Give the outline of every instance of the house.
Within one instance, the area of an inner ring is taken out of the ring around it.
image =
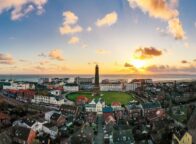
[[[159,102],[155,101],[151,102],[147,102],[142,104],[143,115],[146,116],[148,116],[149,113],[162,109],[161,106],[161,104]]]
[[[90,77],[76,77],[74,81],[75,83],[79,85],[79,90],[92,90],[93,88],[94,78]]]
[[[63,104],[65,105],[61,105],[60,110],[61,111],[63,115],[68,116],[73,116],[74,118],[79,115],[79,108],[77,106],[73,105],[67,105]]]
[[[95,98],[97,99],[94,98],[89,104],[85,104],[85,108],[86,112],[97,112],[97,114],[102,114],[103,113],[102,109],[103,109],[104,106],[105,108],[105,103],[102,98]]]
[[[114,144],[134,144],[135,143],[134,140],[131,130],[127,129],[129,130],[117,130],[119,131],[115,130],[113,133],[113,136],[111,137],[110,142]]]
[[[11,125],[16,126],[17,126],[29,128],[36,132],[40,132],[42,129],[44,123],[46,123],[46,121],[40,122],[37,121],[33,119],[27,118],[26,118],[22,120],[18,120],[12,123],[14,124]]]
[[[36,136],[36,132],[29,128],[17,126],[13,126],[15,127],[12,127],[12,138],[13,142],[15,142],[21,144],[32,144],[32,143]]]
[[[172,140],[172,144],[192,144],[192,137],[190,133],[186,130],[184,129],[179,128],[175,129],[175,130],[173,134]]]
[[[75,92],[79,91],[79,85],[75,83],[68,83],[63,86],[64,91],[69,92]]]
[[[19,90],[17,91],[17,95],[16,99],[20,101],[24,102],[28,103],[26,102],[31,102],[34,97],[35,93],[34,91],[30,90]]]
[[[49,134],[52,139],[56,139],[56,138],[58,134],[58,128],[55,124],[49,123],[47,123],[43,125],[43,131],[44,133]]]
[[[3,126],[11,124],[10,123],[10,118],[11,120],[10,116],[2,112],[0,112],[0,129],[2,125]]]
[[[91,127],[83,126],[85,127],[81,128],[82,129],[76,132],[76,133],[72,135],[70,140],[70,144],[93,144],[94,142],[94,132],[92,128]]]
[[[134,119],[142,116],[142,105],[141,104],[137,104],[133,103],[134,104],[127,105],[125,106],[126,110],[127,111],[130,118]]]
[[[113,116],[113,108],[109,106],[107,106],[103,108],[103,116],[104,120],[109,116]]]
[[[0,144],[14,144],[12,142],[12,138],[9,133],[10,132],[5,131],[3,132],[1,132],[0,135]]]
[[[100,85],[100,90],[103,91],[122,91],[123,89],[123,84],[121,82],[117,81],[118,82],[114,82],[102,83]]]
[[[114,125],[116,122],[115,118],[111,115],[110,115],[106,117],[105,118],[104,120],[106,125],[110,124]]]
[[[76,104],[79,105],[83,105],[89,102],[89,99],[87,97],[83,96],[78,96],[76,100]]]
[[[65,116],[64,116],[61,114],[57,113],[53,113],[50,118],[50,122],[56,124],[54,125],[60,126],[64,125],[66,120]]]
[[[141,86],[141,83],[139,82],[129,82],[131,83],[127,83],[125,86],[125,91],[135,91],[136,89],[137,88]]]
[[[60,96],[62,92],[61,90],[55,89],[56,90],[51,90],[50,93],[55,96]]]
[[[8,89],[13,90],[20,90],[23,89],[21,90],[31,89],[35,89],[35,85],[31,83],[17,82],[11,82],[10,85],[3,85],[3,89],[6,90]]]
[[[46,95],[35,95],[31,102],[36,103],[43,103],[47,104],[58,105],[58,106],[64,104],[64,98],[61,96]]]
[[[85,121],[89,123],[89,124],[96,123],[97,117],[97,116],[96,112],[89,112],[85,114]]]
[[[117,110],[121,108],[121,103],[119,102],[113,102],[112,101],[111,106],[113,109],[113,110]]]

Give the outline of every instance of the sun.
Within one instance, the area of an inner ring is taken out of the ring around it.
[[[132,63],[136,68],[140,68],[145,67],[143,66],[147,63],[143,60],[133,60]]]

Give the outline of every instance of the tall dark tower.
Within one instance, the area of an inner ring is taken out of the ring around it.
[[[95,81],[94,85],[93,94],[95,96],[99,96],[100,95],[100,91],[99,78],[99,67],[100,66],[96,65],[95,70]]]

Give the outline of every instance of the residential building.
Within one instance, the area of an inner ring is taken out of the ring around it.
[[[184,129],[179,128],[175,130],[173,134],[172,140],[172,144],[192,144],[192,137],[190,133]]]
[[[58,96],[46,95],[35,95],[33,99],[32,100],[33,103],[43,103],[55,105],[60,105],[64,104],[64,98],[62,96]]]
[[[102,110],[105,106],[105,101],[104,103],[103,99],[99,98],[95,99],[95,97],[89,104],[85,104],[85,108],[86,112],[98,112],[96,113],[101,114],[104,112]]]
[[[58,134],[58,128],[55,124],[49,123],[47,123],[43,125],[43,132],[49,134],[52,139],[56,139],[56,138]]]
[[[32,144],[32,143],[36,136],[36,132],[29,128],[17,126],[16,126],[12,128],[12,136],[13,142],[15,142],[21,144]]]
[[[69,92],[75,92],[79,91],[79,85],[75,83],[68,83],[63,86],[64,90],[64,91]]]

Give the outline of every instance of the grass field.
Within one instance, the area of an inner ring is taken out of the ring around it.
[[[121,102],[121,104],[126,104],[130,101],[135,99],[134,96],[123,92],[101,92],[101,96],[97,96],[95,97],[97,98],[101,97],[102,98],[105,100],[106,104],[110,104],[115,101],[116,102]],[[90,99],[96,98],[94,97],[93,97],[91,92],[75,92],[73,93],[69,93],[71,94],[67,95],[67,98],[72,101],[75,101],[77,97],[83,95],[81,96],[85,96]]]

